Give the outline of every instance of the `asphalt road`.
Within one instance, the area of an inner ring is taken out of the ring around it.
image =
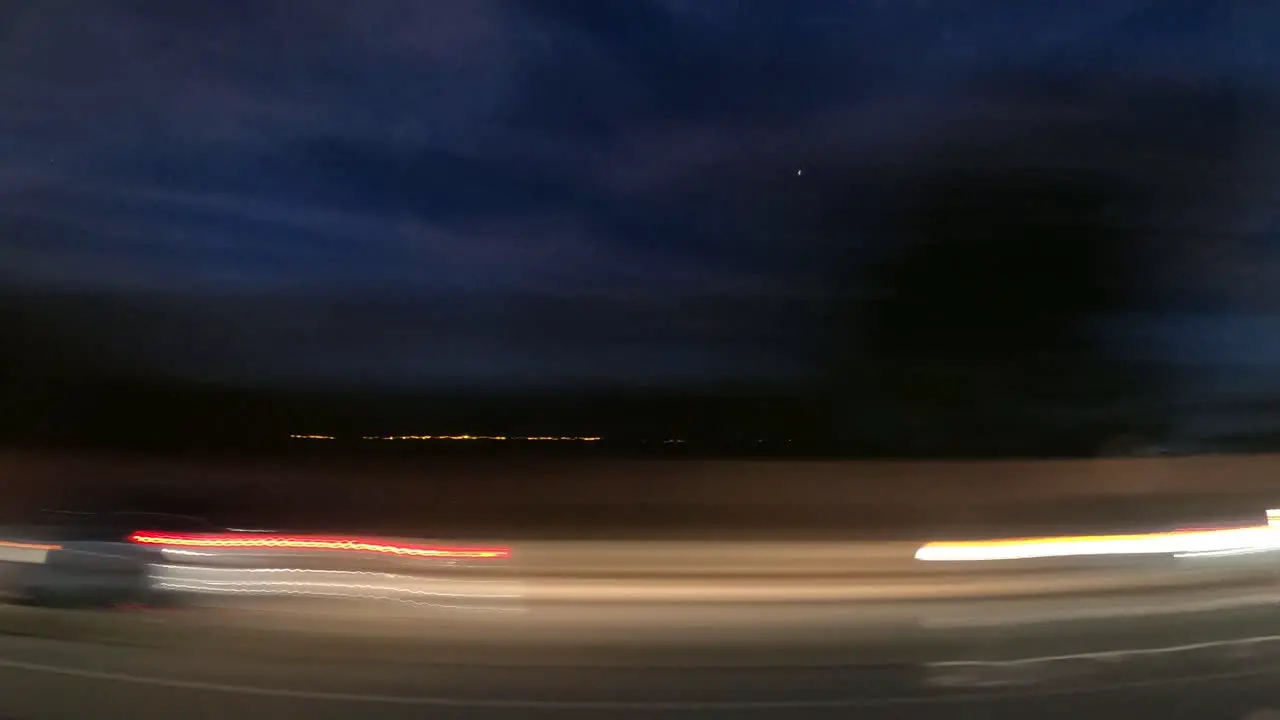
[[[429,660],[380,653],[381,638],[341,656],[276,657],[185,648],[168,650],[14,637],[0,638],[0,719],[129,717],[135,720],[190,718],[578,718],[682,716],[704,718],[938,717],[1150,717],[1239,718],[1280,703],[1280,610],[1273,604],[1155,617],[1081,619],[950,629],[945,650],[923,633],[893,653],[880,654],[868,646],[839,658],[826,651],[808,655],[780,634],[755,633],[747,662],[718,662],[705,656],[684,662],[670,652],[663,664],[608,657],[613,650],[597,648],[577,661],[550,666],[537,653],[538,644],[512,640],[507,648],[489,638],[486,660],[453,661],[434,653]],[[762,613],[761,626],[773,625]]]
[[[1279,672],[1263,666],[1227,662],[1212,673],[1199,666],[1189,672],[1167,667],[1159,673],[1102,675],[1085,681],[1064,680],[1039,686],[942,691],[921,690],[919,683],[928,670],[911,666],[729,668],[471,667],[420,665],[391,667],[370,663],[264,663],[237,659],[13,638],[0,645],[0,717],[18,719],[127,717],[139,720],[186,718],[534,718],[682,717],[715,718],[940,717],[1024,718],[1031,717],[1138,717],[1239,718],[1280,704]]]

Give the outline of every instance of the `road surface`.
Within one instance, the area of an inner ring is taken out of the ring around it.
[[[74,642],[9,635],[0,639],[0,719],[120,717],[143,720],[175,718],[580,718],[681,716],[698,718],[957,717],[1210,717],[1236,718],[1280,704],[1280,611],[1276,599],[1258,595],[1253,602],[1231,603],[1241,592],[1219,588],[1199,595],[1098,595],[1073,598],[941,602],[900,608],[898,619],[917,617],[875,638],[866,633],[883,619],[855,605],[753,604],[736,608],[674,603],[659,613],[650,606],[565,607],[513,616],[500,622],[460,620],[434,644],[426,633],[393,648],[393,635],[414,635],[405,617],[385,621],[287,605],[273,610],[197,611],[175,617],[202,621],[209,639],[238,622],[240,631],[276,627],[290,632],[256,636],[262,646],[222,647],[196,639],[165,647],[139,647],[142,633],[117,635],[111,643]],[[347,629],[353,642],[337,653],[310,652],[305,639],[320,628]],[[450,657],[446,647],[482,643],[485,653]],[[145,620],[152,633],[167,626]],[[634,652],[642,644],[654,653]]]
[[[1080,677],[1064,675],[1021,685],[945,689],[927,685],[939,670],[920,665],[860,663],[841,666],[732,668],[449,666],[361,661],[280,663],[228,657],[29,639],[10,638],[0,643],[0,717],[18,719],[125,717],[140,720],[183,718],[363,718],[622,718],[684,717],[697,718],[972,717],[976,718],[1081,717],[1107,718],[1156,717],[1243,718],[1270,707],[1280,708],[1280,674],[1270,665],[1227,659],[1212,664],[1171,662],[1139,670],[1111,669]]]

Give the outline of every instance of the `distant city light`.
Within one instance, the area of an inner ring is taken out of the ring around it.
[[[291,434],[289,438],[298,439],[327,440],[331,440],[335,439],[334,436],[324,435]]]

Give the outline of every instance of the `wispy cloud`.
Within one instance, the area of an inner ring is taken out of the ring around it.
[[[382,298],[473,307],[537,296],[629,303],[636,324],[654,328],[645,350],[627,342],[580,353],[593,361],[539,360],[534,339],[509,340],[506,321],[475,310],[496,340],[465,339],[474,349],[441,351],[466,323],[429,331],[405,318],[384,343],[361,355],[334,324],[316,328],[301,345],[351,371],[363,356],[429,371],[450,358],[506,353],[509,367],[603,367],[622,357],[643,357],[667,369],[736,362],[733,347],[690,349],[682,361],[672,345],[688,315],[673,304],[733,298],[698,326],[733,325],[758,310],[756,298],[820,297],[827,281],[822,232],[834,208],[872,216],[893,184],[939,155],[961,153],[1007,161],[1110,164],[1129,170],[1146,155],[1166,157],[1170,224],[1217,223],[1226,212],[1271,202],[1265,190],[1243,190],[1203,205],[1192,196],[1208,183],[1183,183],[1174,170],[1182,159],[1220,147],[1195,141],[1226,132],[1228,102],[1197,107],[1124,94],[1144,85],[1183,89],[1187,98],[1241,79],[1244,68],[1280,67],[1280,54],[1256,40],[1243,58],[1230,49],[1240,18],[1153,0],[1092,0],[1066,3],[940,2],[550,2],[411,0],[326,1],[228,0],[218,3],[106,0],[63,6],[11,3],[0,8],[0,217],[0,286],[123,290],[199,299],[225,296]],[[203,314],[210,357],[234,338],[289,336],[283,315],[232,316]],[[871,242],[846,224],[842,243]],[[566,326],[588,334],[601,315]],[[1040,147],[1045,132],[1077,140]],[[1252,226],[1267,228],[1266,212],[1254,212]],[[236,355],[245,369],[270,363]],[[1246,133],[1272,132],[1255,121]]]

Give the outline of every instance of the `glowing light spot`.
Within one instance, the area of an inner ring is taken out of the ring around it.
[[[967,542],[932,542],[924,545],[915,554],[916,559],[926,561],[971,561],[1032,559],[1083,556],[1163,554],[1183,555],[1200,554],[1229,554],[1280,549],[1280,533],[1269,525],[1213,530],[1198,530],[1143,534],[1047,537]]]

